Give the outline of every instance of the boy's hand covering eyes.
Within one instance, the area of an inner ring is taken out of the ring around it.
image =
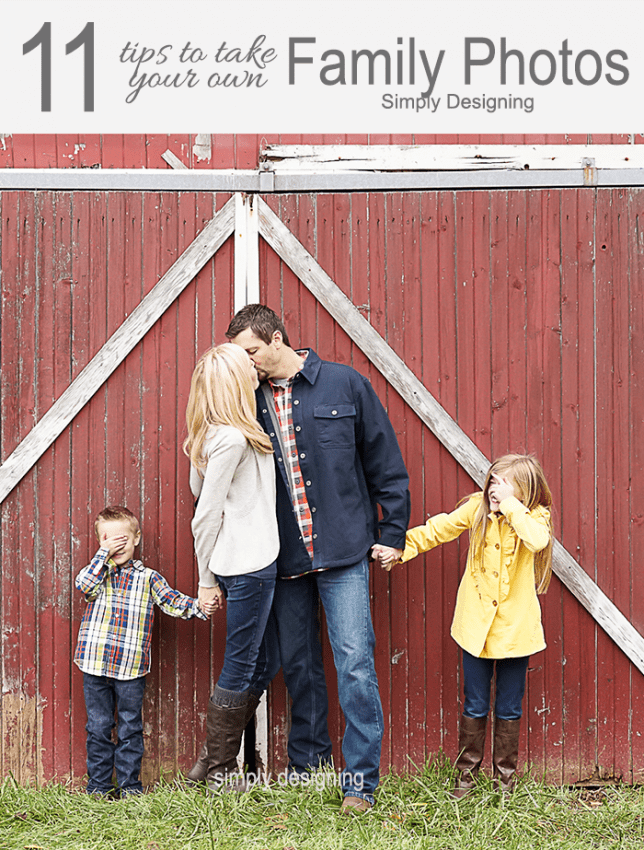
[[[100,542],[101,548],[107,549],[110,557],[116,553],[127,543],[128,539],[127,535],[119,535],[110,537],[105,536]]]

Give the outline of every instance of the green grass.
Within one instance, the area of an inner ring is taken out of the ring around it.
[[[578,848],[584,850],[599,848],[644,848],[644,788],[613,787],[592,791],[544,786],[528,778],[520,780],[514,795],[504,798],[495,793],[490,782],[483,777],[473,795],[458,803],[448,794],[452,781],[452,769],[435,761],[414,776],[386,776],[379,790],[376,807],[366,815],[339,816],[340,792],[332,787],[285,788],[279,785],[257,788],[246,794],[206,794],[203,790],[187,788],[180,783],[161,784],[142,796],[118,801],[99,800],[54,783],[40,789],[22,788],[9,778],[0,785],[0,847],[12,850],[73,848],[77,850],[229,850],[309,850],[316,847],[331,850],[384,850],[388,848],[430,848],[434,850],[461,850]]]

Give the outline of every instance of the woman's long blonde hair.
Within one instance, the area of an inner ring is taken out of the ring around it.
[[[510,471],[517,491],[516,496],[530,511],[540,505],[551,511],[552,497],[541,465],[533,455],[508,454],[499,458],[492,463],[485,480],[481,503],[475,515],[470,535],[472,549],[474,555],[480,556],[485,543],[485,536],[488,518],[491,508],[489,500],[489,487],[493,474],[503,478]],[[534,570],[537,593],[542,594],[547,591],[552,576],[552,523],[549,519],[550,539],[547,547],[535,554]]]
[[[202,475],[207,463],[203,450],[204,444],[209,428],[214,425],[229,425],[238,429],[254,449],[263,453],[273,452],[270,439],[257,422],[255,394],[248,368],[250,361],[244,349],[231,343],[223,343],[205,352],[199,360],[193,372],[186,414],[188,435],[183,445],[183,449],[193,465]]]

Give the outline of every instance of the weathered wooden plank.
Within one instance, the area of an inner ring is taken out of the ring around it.
[[[37,693],[54,694],[56,672],[56,612],[54,602],[57,596],[56,565],[58,552],[55,538],[59,520],[57,499],[65,500],[65,496],[56,487],[59,481],[58,464],[67,472],[65,457],[66,446],[61,446],[60,455],[53,451],[47,455],[34,475],[35,487],[37,526],[35,537],[35,563],[38,569],[36,597],[35,588],[30,591],[22,575],[20,583],[20,600],[39,600],[35,619],[35,631],[49,636],[49,640],[31,646],[38,652],[39,662],[37,669]],[[37,223],[38,231],[38,245],[36,253],[37,310],[37,332],[34,362],[40,364],[36,381],[36,411],[46,410],[56,396],[59,353],[57,332],[60,322],[67,326],[65,304],[57,302],[61,288],[58,284],[58,260],[57,243],[59,238],[65,246],[69,244],[69,236],[60,219],[65,204],[63,196],[49,194],[39,199]],[[58,740],[69,737],[63,726],[58,739],[56,724],[60,705],[54,699],[42,706],[42,738],[52,743],[43,753],[43,769],[47,775],[56,775],[58,767]],[[29,606],[23,606],[20,635],[25,631],[25,621],[29,614]],[[69,277],[69,271],[63,268],[61,277]],[[23,658],[23,670],[29,662]],[[47,505],[48,509],[43,511],[40,505]],[[66,253],[63,247],[61,255]]]
[[[577,366],[569,381],[574,384],[578,403],[576,414],[578,429],[577,441],[570,449],[572,467],[566,464],[566,458],[562,453],[562,469],[577,468],[578,505],[570,504],[568,510],[574,510],[579,524],[577,549],[574,540],[567,546],[581,564],[596,564],[597,550],[596,519],[596,495],[597,485],[596,458],[603,436],[597,433],[595,417],[596,392],[594,363],[595,359],[595,325],[596,295],[595,291],[596,235],[595,228],[596,192],[591,200],[585,191],[576,190],[578,212],[574,229],[570,236],[577,278],[577,298],[573,308],[578,322],[577,339]],[[580,739],[578,780],[593,776],[597,763],[597,675],[596,628],[590,629],[580,611],[569,629],[567,620],[564,638],[564,702],[570,690],[575,690],[579,695],[581,711],[578,718]],[[564,781],[576,777],[568,762],[564,745]],[[562,204],[565,211],[572,209],[563,192]],[[576,631],[578,638],[568,643],[569,634]],[[633,625],[642,633],[642,625],[633,620]],[[588,573],[597,580],[593,569],[589,566]],[[572,655],[575,659],[574,666],[568,663]],[[562,384],[565,399],[568,387]],[[566,345],[562,334],[562,348]]]
[[[614,219],[611,192],[598,193],[595,214],[595,310],[595,382],[596,386],[595,413],[596,434],[602,451],[596,451],[596,479],[605,486],[596,485],[596,551],[595,578],[613,591],[619,543],[615,538],[615,524],[614,515],[619,501],[616,497],[614,476],[614,459],[624,449],[615,442],[617,435],[614,427],[613,410],[616,400],[615,384],[620,379],[614,370],[614,315],[617,290],[613,285],[615,244]],[[615,755],[615,720],[614,702],[617,691],[615,678],[616,656],[613,645],[601,633],[597,636],[595,652],[597,673],[597,758],[601,779],[608,779],[614,775]]]
[[[182,447],[185,430],[185,414],[194,362],[193,358],[183,354],[176,362],[176,388],[177,396],[174,427],[174,460],[175,498],[174,545],[176,569],[173,586],[182,592],[195,596],[197,591],[197,576],[192,556],[193,546],[191,527],[194,504],[192,495],[186,486],[189,464]],[[182,622],[176,626],[176,664],[172,665],[176,676],[176,709],[175,762],[184,773],[193,763],[194,736],[198,726],[196,710],[206,710],[207,696],[201,705],[195,705],[196,685],[199,678],[206,675],[208,665],[203,665],[195,649],[195,639],[208,636],[209,629],[205,623],[193,619],[194,627]],[[176,339],[167,341],[183,348],[196,337],[196,280],[192,292],[185,292],[177,302],[177,324]],[[197,217],[197,195],[186,193],[178,197],[178,246],[179,252],[191,244],[198,232]]]
[[[412,230],[406,219],[405,210],[406,194],[396,191],[386,197],[387,214],[384,235],[385,279],[387,287],[385,309],[387,342],[405,361],[409,360],[405,340],[405,321],[411,321],[411,316],[406,315],[406,306],[411,303],[418,303],[413,300],[407,301],[407,283],[406,252],[410,245],[404,235]],[[413,640],[410,640],[410,614],[406,617],[391,617],[388,625],[391,635],[390,676],[391,694],[390,699],[391,725],[398,732],[392,736],[391,764],[394,770],[404,772],[409,766],[408,757],[415,761],[419,757],[410,748],[410,726],[415,720],[416,713],[412,714],[410,687],[410,669]],[[390,585],[391,611],[411,611],[408,592],[414,583],[414,575],[405,569]],[[398,395],[387,389],[387,408],[392,421],[405,423],[405,406]],[[412,443],[407,430],[404,426],[398,433],[398,441],[403,457],[408,456]]]
[[[489,467],[489,461],[432,396],[406,365],[393,351],[279,219],[263,200],[259,200],[260,233],[330,314],[368,356],[392,385],[474,480],[481,486]],[[636,666],[644,673],[644,639],[559,542],[555,541],[553,564],[556,574],[587,609]]]
[[[73,652],[70,624],[72,586],[70,516],[73,493],[70,486],[71,429],[66,429],[48,456],[51,467],[38,472],[37,489],[44,485],[44,494],[38,492],[39,508],[37,513],[43,551],[51,547],[51,558],[40,559],[37,583],[39,628],[40,635],[50,635],[51,651],[40,646],[41,662],[38,678],[51,683],[51,689],[39,689],[38,693],[70,694],[73,665],[68,664]],[[53,308],[53,333],[50,344],[42,337],[40,363],[51,356],[53,368],[50,398],[54,398],[68,386],[71,378],[71,354],[73,334],[72,254],[73,196],[69,193],[61,193],[55,199],[55,226],[46,215],[42,218],[52,252],[49,267],[53,273],[49,279],[45,267],[41,276],[41,289],[52,288],[51,301]],[[64,781],[71,777],[71,754],[72,746],[69,702],[58,698],[43,707],[43,737],[48,726],[47,719],[51,718],[54,733],[50,750],[53,775]],[[53,495],[49,518],[43,507],[47,502],[49,493]],[[41,313],[40,330],[46,323],[44,319],[48,312],[46,307]],[[52,659],[51,677],[42,673]]]
[[[140,291],[133,304],[126,291],[127,273],[124,253],[126,226],[125,204],[128,197],[125,193],[110,193],[107,197],[106,222],[106,253],[107,265],[106,316],[107,322],[106,341],[117,331],[125,316],[134,310],[141,300]],[[132,505],[125,498],[124,488],[127,482],[123,477],[122,470],[128,468],[125,462],[126,443],[124,437],[124,423],[130,416],[131,400],[126,390],[125,377],[126,373],[125,364],[121,364],[111,374],[109,382],[104,388],[107,403],[104,421],[105,445],[105,491],[107,504]]]
[[[453,292],[456,325],[451,334],[456,343],[456,401],[459,424],[476,442],[483,454],[491,455],[491,420],[490,389],[492,382],[490,362],[491,304],[489,264],[491,259],[489,223],[489,192],[457,192],[452,195],[454,225],[453,231],[455,262]],[[475,489],[469,477],[444,449],[436,450],[428,434],[424,442],[426,458],[430,451],[438,455],[437,465],[428,467],[426,490],[426,512],[414,525],[424,522],[427,515],[453,509],[461,497]],[[441,743],[447,753],[458,752],[458,736],[461,681],[460,647],[453,641],[445,641],[438,650],[443,656],[440,683],[445,682],[445,697],[439,692],[434,699],[433,713],[440,711],[443,717],[444,737]],[[439,617],[430,607],[431,628],[426,637],[428,659],[435,652],[436,634],[450,631],[467,542],[459,539],[457,550],[450,555],[447,547],[438,547],[436,564],[441,566],[442,604]],[[433,287],[425,284],[427,272],[424,266],[423,309],[424,370],[421,376],[430,393],[442,390],[444,370],[434,368],[440,361],[431,341],[443,299],[449,293],[445,289],[440,303],[429,297]],[[432,217],[432,229],[436,234],[428,248],[428,259],[438,255],[437,244],[442,244],[443,228],[450,225],[446,207],[440,201],[439,212]],[[485,747],[488,762],[489,748]],[[428,718],[432,717],[428,707]]]
[[[593,370],[585,366],[593,361],[593,317],[595,294],[589,282],[593,279],[592,261],[594,240],[593,220],[594,198],[574,189],[561,192],[561,394],[566,403],[562,404],[560,477],[565,475],[566,497],[558,511],[561,523],[561,536],[582,563],[591,562],[594,545],[594,531],[585,527],[585,513],[594,515],[594,510],[585,510],[585,504],[594,500],[595,476],[592,447],[594,443],[593,413],[594,409]],[[562,678],[562,695],[559,701],[564,707],[562,732],[563,782],[570,783],[593,776],[597,762],[595,749],[596,715],[595,625],[588,622],[588,615],[569,594],[564,594],[557,614],[565,625],[561,638]]]
[[[561,410],[565,401],[561,395],[561,192],[549,190],[543,194],[539,228],[529,234],[535,250],[539,250],[540,266],[534,301],[539,300],[539,315],[532,329],[537,332],[535,342],[543,365],[541,371],[528,373],[531,377],[527,384],[535,383],[539,404],[537,419],[530,422],[529,427],[536,439],[535,443],[529,442],[536,452],[549,475],[555,506],[560,506],[568,486],[563,479],[567,470],[561,470]],[[530,741],[531,751],[538,744],[543,754],[543,768],[557,783],[562,781],[562,759],[563,713],[565,709],[562,705],[563,671],[563,657],[560,651],[559,636],[561,632],[561,601],[564,595],[560,589],[553,588],[555,592],[543,604],[543,625],[550,649],[539,657],[539,671],[532,681],[536,686],[536,693],[542,695],[541,713],[532,725],[534,733]],[[555,536],[561,536],[558,513],[556,509],[553,516]],[[595,630],[590,623],[586,627]],[[531,410],[530,419],[535,415]]]
[[[388,195],[378,193],[368,195],[369,207],[364,223],[366,244],[363,248],[368,279],[368,289],[363,301],[354,291],[354,303],[363,305],[369,312],[370,321],[379,333],[386,337],[387,329],[387,281],[386,232],[390,211]],[[392,660],[396,657],[393,649],[391,629],[392,594],[393,579],[381,570],[372,571],[373,598],[379,600],[372,611],[377,650],[375,660],[385,721],[385,735],[383,741],[383,754],[388,764],[392,763],[393,745],[397,730],[392,721],[393,706],[392,701],[392,678],[394,674]],[[387,384],[381,373],[373,366],[364,371],[369,376],[376,392],[383,401],[387,399]],[[369,361],[360,348],[354,343],[354,347]]]
[[[633,475],[627,449],[630,441],[642,439],[641,421],[632,416],[632,396],[630,387],[631,355],[626,340],[638,340],[640,330],[632,325],[630,311],[634,300],[631,291],[631,270],[629,262],[629,236],[632,225],[629,215],[629,193],[617,190],[601,190],[597,195],[609,194],[613,220],[613,256],[612,271],[613,281],[621,282],[614,290],[612,331],[614,343],[612,358],[614,403],[612,413],[614,442],[621,449],[614,454],[612,478],[615,509],[613,513],[615,559],[610,594],[618,608],[628,614],[630,620],[634,623],[633,608],[640,602],[633,594],[633,565],[631,561],[632,545],[628,531],[632,521],[632,504],[625,494],[629,494]],[[629,679],[633,675],[624,656],[617,658],[613,674],[615,678],[615,697],[612,708],[617,718],[614,729],[615,762],[614,775],[624,777],[627,782],[632,782],[632,739],[637,732],[637,725],[625,730],[615,707],[630,704],[633,685]],[[598,431],[603,431],[601,422]]]
[[[434,725],[431,719],[428,724],[426,714],[427,675],[436,675],[436,654],[427,657],[425,635],[428,630],[434,632],[433,623],[427,619],[426,598],[431,591],[409,570],[408,574],[405,605],[407,612],[407,627],[409,638],[407,657],[408,695],[408,748],[402,765],[404,770],[410,769],[409,760],[416,764],[422,764],[430,750],[426,745],[426,731],[428,725]],[[420,363],[422,359],[422,340],[417,328],[417,311],[422,310],[422,274],[420,238],[404,240],[403,261],[404,285],[401,289],[402,303],[404,359],[409,363]],[[406,445],[404,457],[413,457],[417,447],[423,444],[424,425],[393,392],[389,405],[395,400],[400,409],[399,419],[404,423]],[[421,229],[422,194],[418,193],[402,193],[403,234],[419,233]],[[410,482],[411,502],[423,503],[423,477],[412,475]],[[398,584],[399,575],[392,583],[392,588]]]
[[[69,484],[72,494],[70,518],[71,524],[71,554],[72,576],[88,563],[97,541],[90,536],[88,519],[93,516],[92,486],[100,485],[102,494],[105,479],[102,472],[94,476],[97,454],[103,459],[105,453],[94,450],[99,443],[100,432],[92,427],[90,409],[93,405],[87,405],[75,418],[71,426],[71,447],[69,471]],[[97,233],[93,231],[92,209],[97,203],[97,199],[89,193],[81,193],[73,200],[72,265],[71,272],[75,293],[88,293],[91,285],[92,298],[76,297],[73,307],[73,337],[71,341],[72,379],[78,374],[91,357],[91,324],[92,308],[105,301],[100,290],[100,279],[91,275],[91,253],[103,247]],[[83,695],[83,677],[79,669],[72,673],[69,704],[70,718],[70,741],[82,742],[87,721]],[[75,590],[71,594],[71,631],[73,639],[85,605],[84,596]],[[82,776],[86,769],[86,754],[82,746],[71,745],[71,773],[73,777]],[[24,491],[26,481],[17,490]]]
[[[631,323],[630,354],[631,426],[632,436],[629,442],[629,464],[633,472],[630,488],[630,500],[632,521],[630,522],[631,546],[630,556],[633,606],[632,615],[634,625],[639,629],[644,630],[644,575],[640,562],[641,554],[644,549],[644,519],[642,507],[644,503],[644,478],[640,472],[644,467],[644,442],[641,438],[641,430],[644,419],[644,347],[641,342],[644,325],[644,244],[641,237],[644,227],[644,193],[634,191],[630,192],[629,227],[630,238],[629,253],[631,305],[630,309]],[[644,715],[644,688],[633,686],[632,691],[630,721],[632,727],[631,738],[633,773],[633,784],[644,785],[644,735],[640,735],[641,723],[639,719]]]
[[[167,149],[162,155],[161,153],[161,158],[169,164],[173,169],[182,170],[187,170],[188,166],[180,160],[178,156],[171,151]]]
[[[2,556],[0,607],[3,692],[0,708],[2,731],[0,742],[3,775],[12,774],[18,782],[28,781],[41,767],[38,737],[42,713],[38,704],[38,683],[34,662],[38,644],[38,615],[35,609],[36,587],[34,536],[39,527],[34,518],[34,482],[32,477],[23,490],[2,506],[0,517],[0,543]],[[0,226],[0,257],[2,272],[2,287],[0,295],[0,318],[2,333],[0,352],[0,441],[3,447],[14,446],[31,423],[34,407],[34,381],[30,369],[38,343],[34,318],[38,309],[36,293],[38,243],[35,208],[37,200],[30,194],[11,194],[2,197],[2,222]],[[16,387],[24,391],[20,404],[16,403]]]
[[[509,248],[507,235],[508,219],[507,193],[502,192],[494,192],[489,195],[490,219],[490,279],[491,311],[490,316],[491,412],[492,460],[505,454],[511,449],[510,434],[510,336],[510,323],[520,322],[520,318],[509,316],[508,263]]]
[[[543,460],[543,439],[544,423],[542,382],[548,371],[544,368],[543,333],[542,264],[542,220],[543,210],[542,199],[546,193],[526,193],[526,229],[525,264],[526,310],[524,334],[526,345],[526,359],[527,375],[531,377],[526,383],[525,408],[525,444]],[[526,708],[525,712],[529,759],[536,770],[546,775],[551,776],[546,744],[549,717],[551,712],[547,657],[549,653],[539,654],[535,662],[530,664],[530,671],[527,679]],[[551,607],[557,609],[563,591],[554,586],[542,606],[542,617],[545,626]],[[557,782],[561,779],[560,764],[556,762],[552,767],[552,774]],[[552,636],[546,631],[548,646],[552,645],[561,631],[560,626]],[[580,608],[573,596],[571,602],[575,611],[580,612]],[[484,392],[480,394],[480,405],[485,406]],[[552,472],[556,475],[559,468],[558,464]],[[555,705],[562,704],[560,697]]]
[[[336,242],[343,241],[341,224],[336,213],[336,206],[342,207],[346,201],[346,197],[326,193],[315,198],[316,222],[316,255],[336,280],[338,273],[345,265],[336,248]],[[303,292],[300,297],[301,315],[310,315],[310,321],[315,323],[315,348],[320,357],[333,361],[341,357],[345,363],[349,346],[343,346],[344,350],[340,353],[337,337],[341,334],[331,316],[324,310],[311,293]],[[333,756],[338,764],[341,750],[338,745],[342,738],[343,720],[340,705],[337,676],[333,676],[333,653],[328,634],[323,629],[322,638],[322,646],[326,669],[332,674],[327,677],[327,688],[329,708],[328,715],[328,725],[330,737],[335,747]],[[295,275],[290,275],[292,288],[302,289]],[[287,207],[282,203],[280,220],[288,221],[286,214]]]
[[[158,433],[160,426],[170,427],[161,407],[160,383],[165,379],[165,371],[162,367],[162,357],[165,352],[161,323],[156,323],[141,341],[141,381],[143,390],[140,403],[140,418],[143,428],[140,474],[141,521],[144,535],[140,555],[144,563],[155,566],[165,572],[160,528],[161,510]],[[141,270],[145,290],[149,288],[149,282],[161,277],[163,267],[161,258],[162,196],[145,193],[143,197],[143,216]],[[159,647],[159,632],[146,687],[145,712],[152,729],[160,729],[161,669],[166,662]],[[142,765],[142,781],[147,782],[150,778],[161,774],[163,767],[161,760],[161,735],[153,734],[145,742],[145,753]],[[154,529],[153,535],[146,534],[146,529]],[[152,233],[154,238],[145,238]]]
[[[458,236],[456,210],[456,193],[435,193],[436,212],[433,226],[434,234],[430,248],[430,255],[435,265],[433,272],[435,279],[432,301],[423,310],[423,375],[426,382],[431,382],[430,393],[434,394],[442,407],[456,415],[458,399],[457,339],[460,335],[457,324],[459,317],[454,293],[458,264],[456,247]],[[457,752],[461,684],[459,647],[450,639],[441,648],[441,664],[438,678],[433,684],[444,692],[438,695],[441,705],[439,711],[443,723],[442,744],[448,752]],[[452,548],[441,546],[432,561],[431,553],[425,559],[430,571],[429,594],[435,596],[432,565],[440,566],[442,598],[439,606],[432,605],[431,617],[439,613],[437,621],[442,634],[449,635],[460,576],[459,564],[462,559],[465,541],[458,540]],[[459,476],[459,467],[443,448],[441,441],[426,439],[425,444],[426,457],[434,456],[439,484],[435,489],[427,480],[426,492],[432,506],[428,512],[451,510],[464,492],[472,491],[469,481],[464,485]],[[433,359],[428,339],[436,335]],[[489,761],[490,746],[488,741],[485,758]],[[428,657],[433,652],[428,646]]]
[[[328,269],[333,280],[337,279],[336,264],[336,255],[334,251],[334,246],[340,230],[336,228],[335,203],[342,203],[340,195],[336,201],[336,196],[325,192],[316,198],[317,237],[316,256],[320,258],[320,263]],[[320,309],[320,304],[314,299],[314,307],[307,310],[306,300],[302,297],[302,313],[309,312],[313,314],[316,326],[316,351],[324,359],[335,360],[338,356],[347,357],[344,353],[340,356],[336,348],[337,325],[327,311]],[[340,723],[340,713],[336,712],[336,720]],[[297,280],[292,283],[300,288]]]
[[[175,547],[175,533],[177,518],[176,457],[182,440],[176,432],[178,391],[177,381],[178,375],[176,352],[180,344],[178,332],[178,298],[160,318],[158,325],[158,350],[155,357],[146,366],[151,378],[154,372],[159,411],[165,411],[164,424],[155,438],[153,454],[156,458],[158,482],[158,563],[164,563],[163,572],[173,588],[177,588],[177,553]],[[182,660],[177,654],[177,626],[185,627],[186,623],[171,617],[164,617],[159,621],[158,665],[158,730],[176,730],[174,734],[161,734],[157,743],[160,767],[176,769],[177,736],[184,730],[178,730],[176,714],[178,706],[177,684],[183,667]],[[157,266],[163,268],[164,257],[178,254],[178,235],[177,194],[165,193],[160,196],[159,210],[160,220],[159,236],[156,247],[158,255]],[[182,389],[189,387],[189,379]],[[182,419],[185,423],[185,406]]]
[[[475,171],[495,169],[512,170],[554,170],[585,169],[588,160],[594,160],[593,168],[641,169],[644,165],[644,149],[633,145],[457,145],[266,145],[260,152],[260,162],[269,164],[274,173],[301,171],[315,172],[351,170],[390,171],[432,171],[471,170]]]
[[[197,238],[120,327],[68,388],[57,400],[22,442],[0,467],[0,503],[15,486],[133,348],[143,337],[195,275],[209,260],[233,231],[234,203],[232,198],[215,216]]]
[[[629,339],[628,306],[621,301],[627,289],[626,247],[623,243],[624,232],[620,225],[625,213],[623,199],[617,191],[597,192],[595,256],[596,311],[595,328],[595,379],[598,390],[595,404],[596,430],[602,446],[597,452],[597,548],[596,579],[609,589],[612,597],[627,610],[630,602],[629,550],[630,542],[624,531],[630,524],[628,501],[621,495],[628,492],[631,479],[626,448],[629,442],[628,347],[617,342]],[[630,737],[614,708],[619,704],[628,704],[630,684],[627,671],[611,643],[599,634],[596,646],[597,668],[597,751],[601,778],[624,777],[629,769]]]

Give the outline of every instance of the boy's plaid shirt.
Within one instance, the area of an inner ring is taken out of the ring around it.
[[[197,606],[197,600],[173,590],[159,573],[144,566],[141,561],[130,561],[119,568],[110,560],[108,550],[100,548],[89,565],[78,574],[75,585],[85,594],[88,602],[80,627],[74,661],[82,671],[94,675],[126,680],[137,678],[148,673],[150,669],[150,646],[155,603],[168,615],[187,619],[196,616],[202,619],[208,619]]]

